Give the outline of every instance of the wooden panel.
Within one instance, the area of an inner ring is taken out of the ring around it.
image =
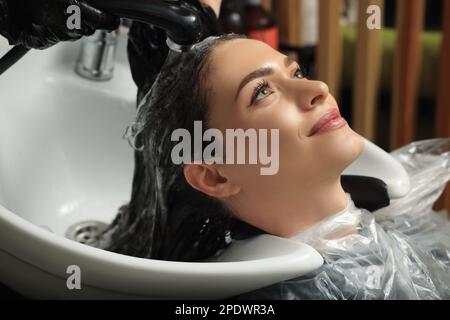
[[[340,21],[342,6],[342,0],[320,0],[319,5],[319,40],[317,56],[317,77],[318,79],[327,83],[331,93],[339,100],[342,65],[342,38]]]
[[[302,18],[302,0],[285,0],[283,1],[278,1],[275,3],[278,23],[280,30],[280,38],[282,43],[291,46],[295,46],[299,47],[303,45]]]
[[[418,82],[421,68],[421,48],[420,37],[423,29],[425,6],[425,0],[397,0],[397,44],[394,62],[394,74],[391,125],[391,148],[394,149],[404,145],[413,141],[414,137],[416,114],[416,101],[418,89]]]
[[[262,4],[265,9],[269,11],[272,11],[272,0],[262,0]]]
[[[443,40],[441,53],[439,70],[440,70],[438,86],[436,120],[436,137],[450,137],[450,91],[449,93],[450,85],[450,0],[444,0],[444,8],[443,31]]]
[[[450,137],[450,0],[444,0],[443,21],[443,39],[440,62],[440,72],[439,76],[437,100],[436,119],[436,137]],[[447,188],[438,205],[438,209],[442,209],[444,207],[450,212],[450,184]]]
[[[382,33],[381,29],[370,30],[367,26],[367,20],[369,16],[366,9],[371,5],[378,5],[382,10],[384,1],[382,0],[360,0],[358,3],[359,7],[358,12],[358,21],[356,49],[356,63],[354,79],[353,102],[353,123],[352,127],[357,132],[368,139],[375,142],[375,132],[376,112],[377,98],[379,86],[382,46]]]

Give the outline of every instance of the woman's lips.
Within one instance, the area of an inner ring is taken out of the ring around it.
[[[345,119],[341,117],[340,113],[338,109],[334,109],[324,114],[320,119],[313,127],[310,132],[308,137],[310,137],[320,133],[322,133],[337,129],[342,127],[347,123]]]

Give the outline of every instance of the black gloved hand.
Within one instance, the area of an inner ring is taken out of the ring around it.
[[[76,40],[85,35],[91,35],[98,29],[113,30],[117,28],[120,22],[119,18],[105,13],[97,9],[92,7],[84,1],[74,0],[0,0],[0,33],[6,37],[11,45],[21,44],[29,48],[44,49],[49,47],[61,41],[72,40]],[[77,5],[80,9],[80,28],[71,30],[67,27],[67,21],[73,13],[67,13],[67,8],[72,5]]]

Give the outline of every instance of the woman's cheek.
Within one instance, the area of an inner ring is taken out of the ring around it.
[[[259,121],[264,123],[264,127],[271,129],[281,129],[288,126],[295,121],[293,117],[294,115],[291,111],[288,102],[282,99],[278,93],[274,93],[266,98],[257,105],[254,110],[254,117],[255,121]]]

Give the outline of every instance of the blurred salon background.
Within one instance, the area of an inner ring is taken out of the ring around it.
[[[220,19],[223,31],[245,33],[250,37],[261,40],[298,60],[308,71],[308,78],[321,80],[327,83],[338,102],[343,115],[355,130],[387,151],[391,151],[413,141],[441,137],[450,137],[450,0],[285,0],[281,1],[263,0],[224,0]],[[437,204],[435,209],[450,208],[450,191],[448,187],[446,192]],[[380,28],[369,29],[368,20],[371,28],[380,21]]]

